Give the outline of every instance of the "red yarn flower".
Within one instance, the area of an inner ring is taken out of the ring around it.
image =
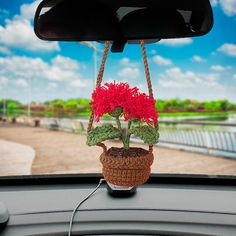
[[[155,101],[152,97],[148,96],[144,93],[136,93],[132,98],[132,100],[130,104],[129,105],[128,113],[124,114],[125,120],[129,120],[133,118],[138,118],[141,122],[145,122],[150,125],[156,122],[157,122],[158,117],[157,112],[155,108]]]
[[[150,124],[156,122],[158,117],[155,108],[155,100],[149,96],[144,93],[140,93],[138,87],[130,88],[128,83],[118,83],[114,82],[109,84],[107,82],[104,86],[100,86],[96,88],[92,95],[92,100],[91,105],[97,122],[99,121],[103,114],[109,113],[113,111],[117,107],[122,107],[125,120],[129,120],[133,118],[137,118],[141,121]]]
[[[130,88],[128,83],[116,83],[115,81],[111,83],[107,83],[103,86],[100,86],[96,88],[94,92],[92,94],[92,102],[90,103],[92,107],[95,116],[95,120],[98,122],[102,116],[104,114],[112,112],[116,107],[122,107],[124,112],[127,112],[125,108],[129,107],[130,101],[132,98],[132,96],[138,92],[138,88]]]

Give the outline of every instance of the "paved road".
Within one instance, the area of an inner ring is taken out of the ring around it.
[[[6,141],[2,140],[0,140],[0,175],[30,175],[31,173],[31,167],[35,156],[35,152],[31,147],[13,142]]]
[[[86,137],[81,135],[56,131],[52,131],[42,128],[27,127],[14,125],[0,124],[0,139],[8,140],[19,143],[31,146],[36,152],[36,157],[33,162],[32,167],[32,174],[45,174],[68,173],[94,173],[101,172],[101,165],[99,161],[99,156],[102,151],[100,147],[90,147],[86,146]],[[208,174],[213,175],[217,174],[226,175],[236,175],[236,160],[219,157],[210,156],[202,154],[171,149],[156,147],[154,149],[155,160],[152,168],[152,172],[157,173],[170,173],[193,174]],[[106,142],[108,147],[120,145],[116,142]],[[11,164],[17,173],[21,172],[14,167],[18,163],[13,161]],[[145,145],[133,144],[130,146],[139,146],[147,148]],[[3,174],[0,170],[0,175],[4,175]]]

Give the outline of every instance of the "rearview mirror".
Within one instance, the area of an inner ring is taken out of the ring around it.
[[[124,44],[127,42],[134,43],[142,39],[148,42],[155,42],[161,39],[191,37],[207,34],[211,30],[213,23],[213,18],[211,6],[208,0],[200,0],[196,1],[184,0],[43,0],[38,7],[35,16],[35,33],[41,39],[45,40],[68,41],[112,41],[118,45]]]

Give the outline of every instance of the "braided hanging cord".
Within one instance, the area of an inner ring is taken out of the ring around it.
[[[147,60],[146,51],[144,44],[144,40],[141,40],[140,43],[142,51],[143,62],[144,64],[146,78],[149,94],[149,96],[153,98],[153,93],[151,81],[150,76],[149,68]]]
[[[153,93],[152,84],[151,82],[149,69],[146,53],[145,45],[144,44],[144,40],[141,40],[140,43],[142,51],[143,62],[144,64],[146,79],[147,84],[148,88],[149,94],[150,97],[154,98]],[[153,145],[149,145],[149,152],[153,153]],[[158,131],[158,122],[156,122],[155,121],[154,126]]]
[[[146,78],[149,94],[150,97],[154,98],[153,93],[152,85],[151,81],[150,76],[149,68],[147,60],[146,51],[144,44],[144,41],[142,40],[141,39],[140,43],[142,51],[143,62],[144,64]],[[156,122],[155,121],[154,125],[157,130],[158,128],[158,123]]]
[[[145,70],[146,80],[150,97],[154,98],[153,95],[153,91],[151,82],[149,68],[146,53],[145,45],[144,40],[141,40],[140,43],[142,51],[142,56]],[[102,60],[96,82],[96,88],[101,85],[104,72],[105,65],[109,51],[110,43],[109,41],[106,41],[103,54]],[[88,125],[87,132],[90,132],[92,129],[92,127],[94,119],[94,113],[92,110],[91,113]],[[102,143],[101,143],[97,145],[100,146],[106,151],[106,146]],[[149,151],[152,152],[153,150],[153,145],[149,145]],[[156,122],[155,121],[154,126],[157,130],[158,128],[158,123]]]
[[[109,51],[110,43],[109,41],[106,41],[105,44],[102,60],[96,82],[96,88],[101,85],[102,80],[104,72],[105,65],[107,58],[107,56]],[[92,128],[94,117],[94,113],[92,109],[88,125],[87,132],[90,132]]]

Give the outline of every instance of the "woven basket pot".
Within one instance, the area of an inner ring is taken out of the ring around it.
[[[152,152],[148,152],[148,153],[142,156],[136,157],[115,157],[107,154],[107,152],[103,152],[100,157],[100,160],[103,166],[102,172],[105,179],[109,182],[115,185],[130,187],[132,187],[143,184],[147,181],[150,175],[151,170],[150,168],[153,162],[154,157]]]

